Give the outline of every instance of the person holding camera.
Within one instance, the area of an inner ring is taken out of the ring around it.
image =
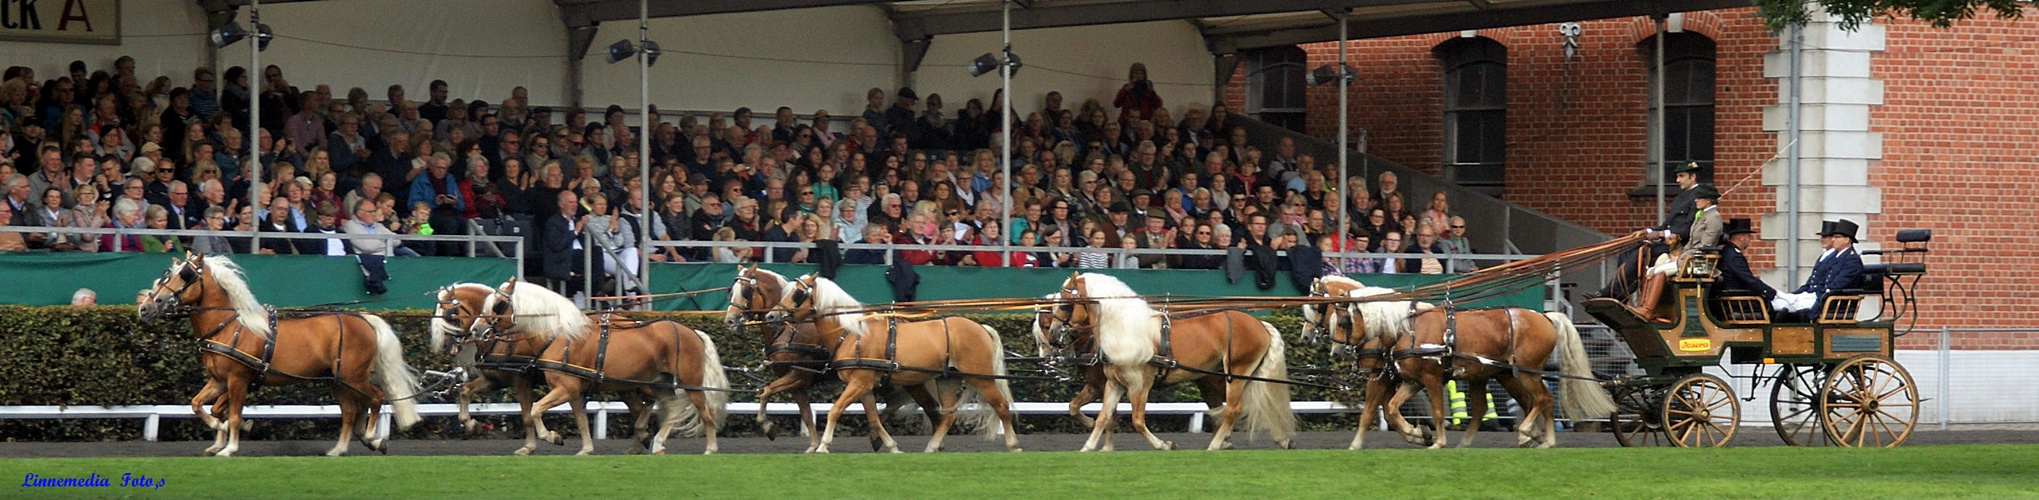
[[[1152,81],[1148,79],[1147,69],[1143,63],[1134,63],[1129,70],[1129,82],[1121,86],[1113,105],[1121,110],[1121,115],[1117,123],[1129,125],[1141,120],[1151,120],[1155,111],[1163,106],[1162,99],[1155,90]]]

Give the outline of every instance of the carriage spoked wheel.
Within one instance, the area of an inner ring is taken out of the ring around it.
[[[1725,382],[1716,377],[1702,373],[1685,376],[1671,385],[1663,395],[1661,411],[1667,440],[1680,447],[1722,447],[1733,438],[1739,423],[1739,401]]]
[[[1829,365],[1783,365],[1772,385],[1770,411],[1775,430],[1786,444],[1796,446],[1818,446],[1828,444],[1824,428],[1819,419],[1822,413],[1821,404],[1826,375],[1829,371]]]
[[[1651,447],[1668,445],[1660,412],[1655,411],[1659,406],[1655,396],[1660,393],[1657,388],[1637,386],[1620,386],[1615,389],[1613,396],[1616,402],[1617,410],[1610,418],[1617,442],[1626,447]]]
[[[1852,358],[1838,365],[1829,375],[1824,385],[1825,400],[1821,410],[1821,422],[1827,438],[1840,446],[1857,447],[1869,446],[1894,447],[1907,439],[1917,422],[1919,397],[1916,386],[1908,371],[1890,359],[1874,355]]]

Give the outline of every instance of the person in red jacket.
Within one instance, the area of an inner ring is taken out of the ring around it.
[[[1155,110],[1163,106],[1162,100],[1154,88],[1153,82],[1148,79],[1147,69],[1143,63],[1134,63],[1129,70],[1129,82],[1121,86],[1114,101],[1114,106],[1121,109],[1119,123],[1129,126],[1141,120],[1151,120]]]

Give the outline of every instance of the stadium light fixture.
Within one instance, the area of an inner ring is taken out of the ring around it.
[[[239,22],[230,22],[210,34],[210,41],[214,47],[223,47],[228,46],[250,36],[250,32],[242,28]],[[256,23],[257,50],[266,50],[273,38],[273,33],[269,25]]]
[[[970,76],[976,77],[997,72],[1001,60],[988,52],[969,62],[968,69]],[[1017,55],[1005,50],[1006,62],[1011,67],[1010,74],[1015,76],[1018,70],[1024,65]]]
[[[1349,81],[1356,78],[1356,70],[1350,65],[1333,66],[1329,64],[1315,69],[1306,76],[1306,83],[1311,86],[1318,86],[1336,83],[1341,76]]]
[[[606,60],[610,63],[616,63],[633,57],[641,50],[628,39],[620,40],[608,47]],[[647,66],[654,65],[660,53],[660,47],[656,41],[644,40],[642,49],[647,59]]]

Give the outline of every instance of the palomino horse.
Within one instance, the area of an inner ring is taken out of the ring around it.
[[[1356,371],[1365,380],[1362,405],[1355,437],[1347,449],[1356,450],[1363,448],[1365,434],[1373,425],[1376,415],[1386,414],[1392,429],[1403,429],[1411,427],[1396,409],[1415,393],[1402,385],[1390,362],[1391,348],[1404,328],[1394,323],[1407,316],[1406,308],[1412,305],[1422,311],[1434,307],[1426,303],[1398,302],[1385,306],[1377,306],[1369,302],[1325,303],[1304,305],[1305,338],[1327,338],[1331,340],[1333,357],[1353,356]],[[1392,293],[1390,289],[1364,286],[1358,281],[1338,276],[1325,276],[1313,283],[1311,296],[1320,298],[1363,297]],[[1376,310],[1376,314],[1361,314],[1354,309],[1366,307]],[[1391,307],[1403,307],[1402,311],[1392,311]]]
[[[1333,330],[1332,340],[1362,353],[1361,358],[1391,356],[1394,370],[1401,382],[1401,391],[1389,405],[1396,407],[1419,387],[1428,393],[1432,419],[1430,429],[1415,428],[1387,407],[1398,430],[1409,442],[1441,449],[1450,409],[1446,406],[1444,386],[1446,380],[1463,380],[1468,420],[1460,446],[1469,446],[1485,413],[1487,381],[1496,379],[1527,410],[1517,428],[1518,445],[1547,448],[1555,445],[1553,395],[1537,372],[1517,369],[1541,370],[1554,354],[1563,357],[1559,391],[1566,415],[1572,419],[1602,418],[1616,409],[1611,398],[1594,378],[1578,332],[1564,313],[1541,313],[1521,308],[1461,309],[1435,308],[1404,301],[1371,301],[1358,303],[1346,310],[1364,330],[1361,339],[1351,339],[1349,330]],[[1393,291],[1375,287],[1350,291],[1348,296],[1361,297]]]
[[[828,453],[840,415],[853,402],[861,401],[871,428],[873,448],[898,453],[896,442],[885,430],[871,390],[882,385],[915,386],[959,376],[979,401],[960,401],[964,388],[938,384],[939,417],[925,452],[939,451],[944,437],[957,418],[958,407],[977,409],[988,407],[1002,425],[1007,450],[1019,452],[1014,421],[1009,406],[1011,398],[1001,339],[997,331],[965,318],[953,317],[920,321],[903,321],[894,317],[856,313],[864,307],[831,280],[811,274],[800,278],[768,320],[811,323],[826,337],[832,335],[840,339],[830,365],[847,385],[831,407],[818,453]],[[989,439],[997,427],[978,410],[965,417]]]
[[[1068,412],[1084,427],[1094,427],[1095,420],[1082,412],[1081,407],[1096,400],[1104,393],[1106,381],[1102,359],[1096,349],[1095,338],[1091,331],[1068,328],[1052,328],[1057,309],[1053,305],[1062,301],[1060,292],[1042,297],[1046,306],[1037,308],[1030,328],[1036,342],[1038,355],[1043,359],[1058,355],[1064,356],[1079,369],[1084,384],[1068,405]],[[1207,377],[1193,380],[1198,387],[1200,396],[1214,412],[1224,404],[1224,379]]]
[[[399,427],[406,430],[420,420],[412,400],[420,384],[403,360],[400,339],[383,319],[372,315],[349,313],[322,313],[303,317],[277,318],[258,303],[249,292],[239,267],[224,256],[205,257],[188,253],[155,282],[138,306],[138,317],[149,321],[189,309],[192,332],[200,339],[201,361],[209,381],[192,400],[192,409],[200,420],[217,431],[215,443],[204,451],[207,455],[232,456],[238,449],[246,394],[255,384],[281,386],[318,381],[331,382],[341,413],[340,438],[327,455],[340,456],[347,451],[350,440],[356,437],[372,450],[386,452],[386,436],[377,436],[376,420],[388,395]],[[225,405],[223,422],[201,408],[205,404]]]
[[[470,405],[476,395],[500,387],[510,387],[520,406],[520,416],[529,411],[536,397],[535,386],[540,378],[529,362],[536,357],[544,344],[536,342],[505,342],[498,337],[483,341],[469,334],[474,322],[483,315],[483,304],[496,289],[479,283],[459,283],[439,289],[436,295],[436,304],[431,323],[431,346],[434,351],[452,354],[458,366],[476,377],[464,384],[457,394],[458,418],[468,433],[476,432],[479,423],[469,415]],[[542,421],[535,427],[526,427],[526,444],[519,454],[527,454],[541,439],[560,446],[565,441],[557,432],[546,429]],[[628,398],[640,433],[647,421],[638,409],[644,403],[638,398]]]
[[[840,330],[825,337],[810,323],[763,322],[763,318],[777,306],[790,288],[784,275],[753,266],[740,268],[730,290],[730,304],[725,313],[725,324],[733,332],[742,333],[747,325],[757,324],[765,345],[765,358],[771,371],[777,376],[760,391],[758,401],[764,404],[774,394],[789,393],[799,409],[799,425],[806,430],[809,443],[805,452],[812,452],[819,447],[821,434],[818,430],[811,409],[808,389],[826,373],[835,348],[840,342]],[[939,408],[926,386],[911,386],[903,389],[926,414],[931,424],[940,420]],[[776,439],[777,430],[765,411],[759,411],[756,420],[768,439]],[[888,405],[888,412],[905,405]]]
[[[1224,384],[1222,418],[1208,449],[1215,450],[1230,446],[1230,434],[1243,415],[1248,434],[1263,428],[1284,448],[1290,447],[1296,419],[1289,409],[1289,389],[1285,384],[1266,381],[1287,379],[1283,340],[1271,326],[1244,313],[1230,310],[1175,318],[1155,310],[1117,278],[1100,274],[1074,274],[1064,282],[1050,329],[1088,330],[1094,335],[1107,380],[1101,412],[1082,451],[1097,450],[1101,439],[1105,450],[1111,450],[1111,441],[1106,437],[1112,424],[1112,414],[1122,393],[1130,399],[1133,426],[1157,449],[1172,449],[1175,445],[1155,437],[1145,425],[1145,404],[1151,388],[1198,379],[1213,379]]]
[[[609,315],[592,318],[581,313],[570,300],[540,286],[521,286],[513,277],[495,291],[482,303],[486,321],[475,321],[476,335],[485,340],[498,338],[518,345],[516,352],[538,352],[532,363],[543,371],[550,391],[523,414],[526,425],[536,428],[545,411],[564,402],[571,406],[582,441],[581,456],[594,452],[585,409],[584,393],[594,391],[623,393],[626,401],[633,396],[658,403],[663,415],[657,434],[640,443],[649,453],[664,454],[664,440],[678,426],[682,434],[705,431],[705,454],[717,452],[717,433],[726,413],[728,384],[714,344],[707,335],[674,322],[621,320],[613,325]],[[680,404],[682,393],[690,400],[691,406]],[[527,454],[533,445],[529,442],[518,454]]]

